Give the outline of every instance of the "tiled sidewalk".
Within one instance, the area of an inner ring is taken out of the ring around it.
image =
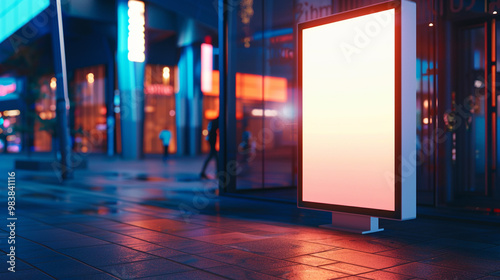
[[[420,219],[405,222],[381,221],[385,232],[364,236],[321,229],[316,226],[328,221],[328,213],[298,209],[293,205],[218,196],[211,181],[195,180],[200,159],[177,159],[162,167],[156,161],[132,162],[112,161],[104,159],[91,162],[89,170],[78,172],[74,180],[61,185],[47,173],[38,174],[17,172],[16,273],[7,272],[8,235],[6,226],[1,228],[0,279],[238,279],[500,279],[500,228],[496,226],[427,219]],[[6,202],[6,188],[0,194],[0,200]],[[2,173],[8,169],[8,163],[0,166]],[[6,222],[5,210],[0,217]]]

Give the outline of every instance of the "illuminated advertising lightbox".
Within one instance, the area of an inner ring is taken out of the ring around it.
[[[19,93],[20,91],[20,84],[15,78],[11,77],[0,77],[0,101],[15,99],[19,98],[18,92]]]
[[[416,15],[415,3],[407,1],[393,1],[367,7],[303,23],[298,25],[299,145],[299,164],[298,205],[301,207],[395,219],[410,219],[416,217]]]

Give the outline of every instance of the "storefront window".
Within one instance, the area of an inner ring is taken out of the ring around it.
[[[57,141],[55,138],[56,128],[56,102],[55,93],[57,86],[57,81],[55,77],[51,76],[44,76],[39,81],[39,91],[40,95],[35,104],[36,117],[34,123],[34,150],[38,152],[49,152],[56,149],[55,145]]]
[[[295,23],[293,9],[293,1],[260,1],[242,1],[238,8],[238,12],[233,14],[231,19],[234,24],[230,24],[229,40],[232,52],[231,60],[233,72],[229,73],[235,81],[234,88],[236,110],[235,114],[236,124],[236,156],[239,166],[239,172],[236,177],[236,190],[242,190],[281,187],[292,187],[295,183],[294,156],[297,140],[294,136],[296,125],[294,118],[293,87],[295,80],[293,49],[294,45],[293,27]]]
[[[208,125],[210,121],[216,119],[219,115],[219,71],[213,70],[210,74],[211,78],[210,78],[212,85],[208,88],[202,88],[203,95],[202,108],[203,112],[202,119],[202,130],[201,153],[207,153],[210,151],[210,147],[208,141],[203,140],[208,136]],[[216,144],[216,149],[219,150],[219,137]]]
[[[164,65],[146,65],[145,74],[144,97],[145,97],[144,108],[144,153],[149,154],[159,154],[163,153],[163,145],[162,141],[159,137],[161,130],[169,130],[171,133],[171,138],[169,146],[169,153],[176,153],[177,149],[176,132],[176,123],[175,92],[175,67]]]
[[[15,153],[20,152],[21,148],[21,134],[14,128],[21,123],[20,111],[16,109],[14,110],[7,110],[0,113],[0,149],[4,152]]]
[[[75,151],[85,153],[102,153],[106,152],[107,140],[107,128],[106,115],[107,111],[105,101],[105,67],[102,65],[97,66],[82,68],[75,70],[74,79],[75,83],[74,102],[74,124],[72,132],[74,139],[74,147]]]
[[[498,4],[491,1],[438,1],[416,0],[417,10],[417,67],[416,71],[417,87],[416,91],[417,107],[417,165],[413,168],[417,175],[417,200],[419,204],[440,205],[475,205],[482,209],[492,201],[500,199],[499,191],[500,173],[496,172],[500,163],[500,142],[499,121],[498,70],[500,63],[498,59],[500,33],[497,22]],[[227,107],[235,106],[237,157],[241,167],[236,177],[236,190],[284,186],[296,186],[296,160],[295,153],[297,137],[294,111],[296,94],[295,89],[295,25],[299,23],[383,2],[383,0],[254,0],[240,2],[226,15],[228,50],[226,54],[228,75],[224,77],[228,90]],[[228,117],[228,135],[233,136],[231,117]],[[332,110],[341,104],[332,104]],[[233,151],[228,151],[228,157],[232,157]],[[232,102],[232,94],[237,98]]]

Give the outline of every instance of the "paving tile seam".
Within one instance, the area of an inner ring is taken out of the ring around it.
[[[203,272],[208,273],[217,277],[230,280],[234,280],[234,278],[231,278],[221,275],[205,270],[201,269],[198,269],[198,271],[202,271]],[[175,273],[170,274],[166,274],[156,275],[157,276],[164,276],[177,274],[186,273],[184,272],[177,272]],[[152,277],[153,276],[145,276],[147,277],[133,278],[136,279],[144,279]]]
[[[106,207],[111,208],[116,210],[120,210],[124,212],[127,212],[139,214],[147,216],[162,218],[164,218],[160,216],[154,216],[150,214],[145,214],[141,212],[135,212],[128,210],[122,208],[124,207],[121,207],[113,205],[106,205]],[[99,206],[99,205],[84,203],[86,202],[79,201],[74,199],[73,202],[74,203],[84,204],[86,206],[93,206],[91,207]],[[136,206],[136,204],[132,203],[131,202],[129,206]],[[54,205],[51,203],[46,203],[49,205]],[[166,208],[170,210],[172,209],[168,208]],[[74,188],[71,189],[75,190]],[[163,213],[166,214],[168,213]],[[113,198],[115,198],[114,196]],[[124,206],[126,206],[125,204]],[[161,208],[160,206],[159,208]],[[165,209],[164,207],[163,209]]]
[[[165,259],[172,262],[186,266],[187,266],[195,269],[182,272],[168,273],[155,275],[151,275],[132,279],[142,279],[157,276],[161,276],[174,274],[187,272],[192,271],[201,271],[209,273],[215,276],[221,277],[227,279],[233,279],[213,273],[200,268],[194,267],[181,263],[176,262],[170,259],[165,258],[158,256],[157,257],[157,258],[150,259],[138,261],[128,262],[103,266],[104,267],[110,267],[118,265],[124,265],[133,264],[138,262],[142,262],[149,261],[157,259]],[[117,275],[118,279],[121,279]]]
[[[358,275],[366,273],[368,273],[372,272],[377,271],[377,269],[364,266],[360,265],[356,265],[348,263],[344,261],[338,261],[337,263],[329,264],[327,264],[319,266],[318,267],[325,269],[334,271],[349,274],[354,275]],[[323,267],[326,266],[327,266],[335,264],[340,264],[338,263],[352,265],[366,269],[368,269],[371,271],[367,272],[363,272],[355,273],[357,272],[352,273],[333,269],[325,268]]]
[[[167,219],[169,220],[181,222],[181,221],[171,219],[163,217],[164,216],[157,216],[149,215],[138,212],[134,212],[129,210],[125,210],[117,207],[118,206],[107,206],[107,207],[119,210],[122,210],[123,212],[127,212],[144,215],[145,216],[149,216],[153,218],[160,219]],[[98,217],[104,220],[106,220],[116,222],[123,224],[130,225],[128,226],[133,226],[138,228],[143,228],[141,227],[132,224],[128,224],[128,223],[117,220],[107,217],[100,215]],[[190,224],[194,224],[202,226],[204,226],[206,225],[194,223],[188,223]],[[82,204],[83,204],[86,206],[88,206],[90,204],[84,204],[85,203],[80,202],[76,202]],[[147,229],[149,228],[144,228],[142,229],[146,229],[150,230],[155,231],[157,230]],[[160,232],[163,233],[165,232],[158,231],[156,232]],[[91,204],[90,205],[91,206],[95,206]],[[94,227],[99,228],[99,227],[94,226]]]
[[[93,237],[94,238],[116,245],[128,248],[129,249],[145,254],[153,256],[154,258],[163,259],[179,264],[185,266],[187,266],[196,270],[201,270],[198,268],[190,265],[175,261],[174,260],[159,256],[132,248],[117,243],[104,240],[99,238]],[[55,252],[65,256],[68,257],[68,255],[61,253],[60,253],[49,247],[45,245],[33,241],[26,238],[24,238],[39,245],[41,245]],[[91,267],[96,269],[109,275],[111,275],[110,274],[102,270],[70,256],[69,257]],[[224,263],[231,266],[238,266],[233,264],[232,264],[221,261],[218,262]],[[193,255],[200,257],[205,258],[205,257],[195,254],[188,253],[188,254]],[[164,248],[167,249],[171,249],[177,251],[179,251],[178,250],[167,247]],[[135,262],[128,262],[124,263],[119,263],[122,264],[126,264],[133,263]],[[95,247],[93,246],[84,246],[87,247]],[[97,246],[103,246],[101,245],[94,245]],[[159,245],[163,248],[164,246]],[[214,273],[209,272],[213,275]]]
[[[321,266],[315,266],[303,263],[287,260],[289,259],[278,259],[258,254],[250,252],[243,251],[249,253],[263,257],[270,258],[275,260],[291,262],[295,264],[279,267],[284,268],[292,266],[299,265],[307,266],[311,268],[319,268],[326,271],[332,271],[351,275],[349,276],[343,276],[339,278],[331,278],[334,279],[339,279],[357,275],[369,273],[377,271],[384,271],[384,269],[390,268],[393,266],[380,269],[366,267],[373,270],[369,272],[356,273],[352,274],[347,272],[330,269],[324,268]],[[266,273],[265,271],[273,269],[266,269],[262,271],[253,270],[249,270],[248,268],[241,266],[237,264],[233,264],[227,263],[227,264],[231,266],[235,266],[243,269],[260,273],[275,277],[285,279],[289,279],[280,277],[270,274]],[[350,263],[343,261],[334,261],[336,262],[331,264],[342,263],[349,264],[355,266],[364,267],[359,265]],[[312,254],[307,254],[305,255],[299,255],[302,256],[312,256]],[[316,257],[328,260],[330,259],[320,257]],[[226,262],[219,260],[215,260],[224,263]],[[395,273],[393,274],[399,274]]]
[[[117,243],[103,239],[94,237],[92,236],[86,235],[86,236],[98,239],[112,244],[128,248],[133,250],[139,252],[151,255],[155,257],[162,258],[171,261],[175,262],[173,260],[145,252]],[[153,243],[149,241],[128,235],[118,232],[112,230],[97,228],[99,227],[90,226],[101,230],[111,232],[122,235],[140,240],[149,243],[153,244],[158,245],[167,249],[170,249],[178,251],[178,250],[163,246],[161,244]],[[339,247],[335,249],[333,249],[335,251],[341,249],[341,248],[368,254],[377,254],[375,253],[369,253],[352,249],[351,249]],[[165,234],[164,232],[153,230],[147,228],[137,227],[139,228]],[[201,241],[196,239],[186,238],[188,239],[206,243],[211,244],[213,244],[213,243]],[[240,266],[236,265],[224,262],[225,261],[220,261],[220,262],[228,264],[228,265],[242,267]],[[192,267],[195,269],[200,269],[195,267],[191,266],[178,262],[176,262],[176,263]],[[119,223],[123,224],[127,224],[127,225],[136,227],[138,226],[121,222]],[[332,251],[332,249],[327,250],[319,252],[315,252],[314,254],[328,251]],[[400,265],[390,266],[383,269],[386,269],[401,265],[403,264],[398,264]],[[280,259],[264,256],[265,257],[277,260],[282,260]],[[358,266],[357,264],[353,264],[348,262],[343,262],[345,263],[353,265]],[[301,265],[306,265],[310,267],[314,267],[318,268],[317,266],[313,266],[305,264]],[[405,263],[404,264],[412,263],[416,261],[409,261]],[[103,218],[107,220],[116,221],[109,218]],[[192,255],[195,255],[199,257],[203,257],[197,254],[193,254],[189,253]],[[234,248],[222,245],[218,245],[234,249],[236,248]],[[264,255],[255,254],[256,253],[248,252],[256,255],[262,256]],[[322,269],[328,270],[329,269],[321,268]],[[42,221],[39,222],[46,224]],[[245,252],[247,252],[243,250],[239,250]],[[85,246],[88,247],[93,247],[91,246]],[[446,268],[450,268],[448,267],[443,267]],[[351,274],[354,275],[358,275],[356,274]],[[304,241],[302,242],[306,242],[308,241]],[[96,245],[94,246],[98,246],[100,245]],[[336,272],[340,272],[342,271],[338,271]],[[446,253],[445,251],[443,254]],[[71,231],[74,232],[76,231]],[[314,242],[309,242],[312,243]],[[238,250],[240,249],[235,249]],[[202,254],[204,253],[199,253]],[[307,255],[309,254],[304,254]],[[386,257],[388,256],[383,256]]]
[[[457,269],[446,267],[436,266],[438,265],[424,264],[440,269],[438,268],[443,268],[449,270],[457,272],[468,272],[470,273],[480,275],[476,278],[468,278],[471,279],[480,279],[485,277],[486,275],[478,273],[467,271]],[[393,267],[389,267],[382,269],[382,271],[391,273],[398,274],[410,277],[412,277],[420,279],[419,277],[415,277],[414,275],[400,273],[389,271],[387,270],[394,267],[396,266],[393,266]],[[433,273],[427,277],[431,277],[434,275],[439,274],[439,272],[435,272]],[[400,264],[403,265],[407,265],[411,263],[406,263],[404,264]],[[454,277],[456,278],[451,279],[449,280],[454,280],[459,278]],[[444,280],[448,280],[446,277],[445,279],[441,279]],[[414,263],[420,263],[418,262],[411,262]]]
[[[171,236],[175,237],[179,237],[193,241],[201,242],[213,245],[215,245],[227,247],[228,246],[216,244],[204,241],[202,241],[188,237],[186,237],[175,235],[164,232],[151,229],[147,228],[139,227],[131,224],[123,223],[121,223],[127,225],[136,227],[139,229],[148,230],[157,233],[165,234]],[[160,243],[153,243],[153,242],[130,235],[120,232],[112,230],[100,228],[99,227],[91,226],[101,230],[110,232],[132,238],[136,239],[156,245],[158,245],[169,249],[173,249],[174,248],[166,247]],[[92,236],[87,235],[87,236],[92,237]]]
[[[409,243],[399,247],[393,247],[386,245],[380,244],[380,246],[389,247],[391,248],[373,252],[361,251],[367,253],[376,254],[384,252],[386,252],[398,249],[405,248],[405,247],[417,244],[419,243]],[[317,240],[312,240],[314,241],[304,241],[306,242],[323,245],[326,245],[341,248],[354,250],[359,251],[359,250],[349,248],[345,247],[341,247],[337,245],[332,245],[318,242]],[[378,240],[381,238],[377,238],[375,239],[371,239],[370,241]]]
[[[116,200],[119,200],[135,204],[139,204],[142,202],[139,198],[134,200],[133,197],[126,197],[127,198],[132,200],[119,199],[125,197],[121,195],[119,196],[108,195],[104,193],[100,192],[95,192],[91,191],[83,190],[73,187],[68,188],[68,186],[63,185],[59,186],[51,185],[51,187],[60,191],[62,190],[63,191],[68,192],[68,190],[70,190],[81,194],[85,194],[91,196],[93,196],[98,195],[103,197],[112,198]],[[36,191],[40,189],[40,186],[45,187],[47,186],[44,184],[39,183],[31,181],[27,181],[29,182],[28,187],[24,186],[22,187],[25,189],[27,188],[33,191],[34,190]],[[38,188],[37,190],[37,186],[38,184]]]
[[[44,247],[56,253],[78,262],[96,270],[100,271],[100,272],[112,277],[115,278],[112,274],[107,273],[107,272],[100,269],[84,262],[71,256],[65,254],[57,251],[45,245],[29,239],[21,236],[19,236],[29,241]],[[44,271],[42,269],[38,267],[34,264],[32,264],[24,260],[20,259],[19,259],[32,267],[37,270],[55,279],[59,279]]]
[[[390,273],[393,274],[406,277],[410,277],[409,280],[414,279],[428,279],[426,278],[418,278],[411,275],[407,275],[399,273],[387,271],[385,270],[386,268],[382,269],[376,269],[372,271],[359,274],[358,276],[363,276],[363,274],[368,274],[376,272]],[[371,278],[366,278],[371,280],[373,279]]]
[[[489,273],[473,272],[472,272],[468,270],[463,269],[455,267],[445,266],[446,265],[441,265],[438,263],[428,263],[422,262],[423,260],[419,261],[415,261],[418,263],[425,264],[425,265],[429,265],[442,268],[453,270],[466,272],[470,272],[475,274],[479,274],[483,275],[480,277],[483,277],[489,275]],[[493,273],[495,272],[490,272]],[[500,267],[500,264],[499,265]]]
[[[63,191],[68,192],[68,190],[74,191],[79,193],[88,195],[91,197],[95,197],[96,194],[102,196],[102,197],[113,198],[113,199],[122,201],[136,205],[141,202],[142,202],[142,200],[136,199],[135,201],[133,197],[126,197],[122,195],[120,196],[109,195],[99,192],[95,192],[83,190],[73,187],[70,184],[70,188],[68,188],[63,185],[59,186],[51,186],[53,187]],[[162,205],[146,204],[148,205],[160,208],[165,208],[167,209],[177,211],[174,209],[166,207],[166,205]],[[303,226],[303,225],[295,223],[291,223],[294,225],[299,225]],[[130,200],[123,199],[119,199],[124,197],[129,199]],[[238,219],[242,219],[244,218],[238,217],[234,217]],[[34,188],[34,187],[31,188],[32,192]],[[35,191],[37,190],[35,187]]]
[[[91,196],[95,196],[96,192],[87,191],[75,188],[76,187],[71,187],[70,190],[78,192]],[[107,195],[103,193],[97,193],[97,194],[101,196],[110,198],[117,199],[117,196]],[[134,201],[133,199],[131,200],[121,200],[132,204],[137,204],[137,201]],[[55,186],[59,189],[62,189],[67,192],[68,190],[68,188],[64,188],[63,186]],[[161,208],[165,208],[165,205],[159,205],[161,206],[148,204],[149,205]],[[176,211],[174,209],[170,208],[167,207],[167,209]],[[237,218],[241,219],[242,218],[236,217]],[[123,197],[125,196],[121,196],[119,197]],[[296,223],[292,224],[295,225],[295,224]]]
[[[270,276],[274,278],[289,280],[291,280],[290,279],[282,277],[269,274],[261,271],[257,271],[253,270],[243,267],[231,264],[228,265],[231,266],[232,266],[238,269],[245,271],[252,272],[265,275]],[[227,278],[230,279],[234,280],[237,278]],[[217,274],[219,276],[223,276],[218,274]],[[285,267],[287,267],[286,265]]]

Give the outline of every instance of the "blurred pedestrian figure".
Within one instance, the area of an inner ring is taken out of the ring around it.
[[[246,171],[249,167],[250,162],[255,158],[255,143],[252,138],[252,134],[248,127],[248,118],[244,117],[242,121],[242,130],[243,130],[241,143],[238,146],[239,161],[241,168],[242,166],[241,172]]]
[[[209,154],[204,163],[200,175],[201,178],[206,179],[208,178],[205,172],[208,165],[208,164],[212,158],[215,158],[216,166],[217,169],[218,165],[218,157],[216,149],[217,135],[217,131],[219,128],[219,119],[218,117],[215,119],[210,121],[207,128],[208,132],[206,139],[209,143],[210,147],[210,151]]]
[[[166,161],[168,157],[168,153],[169,145],[171,138],[171,133],[169,130],[165,129],[160,132],[159,137],[162,141],[164,148],[163,160],[164,162]]]

